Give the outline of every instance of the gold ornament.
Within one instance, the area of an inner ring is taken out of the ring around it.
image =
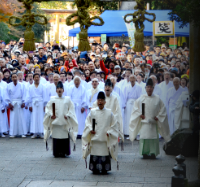
[[[135,39],[135,43],[133,49],[136,52],[141,52],[145,51],[144,42],[144,34],[143,32],[145,27],[144,25],[144,21],[146,20],[150,22],[151,22],[155,21],[156,17],[157,16],[153,13],[148,13],[146,10],[146,5],[145,0],[136,0],[137,4],[134,8],[136,10],[138,9],[138,11],[135,11],[133,14],[127,14],[124,16],[124,20],[127,24],[128,23],[134,22],[135,24],[136,32],[134,34]],[[153,17],[153,19],[149,19],[145,17],[145,14],[152,15]],[[131,16],[133,17],[130,21],[126,20],[127,16]]]
[[[26,13],[22,17],[11,16],[9,19],[9,24],[13,26],[18,26],[22,25],[22,26],[26,27],[26,29],[24,33],[24,38],[25,40],[23,48],[23,51],[34,51],[35,49],[35,44],[34,33],[32,30],[32,26],[36,23],[43,25],[46,25],[47,23],[47,19],[45,16],[38,14],[31,13],[32,5],[34,2],[34,0],[18,0],[18,1],[23,3],[26,9]],[[35,19],[36,17],[43,18],[43,21],[38,21]],[[20,22],[19,23],[15,23],[16,19],[20,20]]]
[[[102,18],[98,16],[90,17],[88,10],[91,4],[91,0],[75,0],[75,4],[76,4],[78,9],[76,13],[74,13],[67,17],[66,22],[67,25],[70,26],[76,24],[74,23],[79,23],[81,31],[79,33],[79,43],[78,47],[79,51],[87,51],[91,49],[88,40],[88,28],[92,25],[101,26],[105,23],[104,22]],[[100,23],[96,23],[91,21],[95,19],[99,19],[100,21]],[[73,18],[75,18],[75,20],[73,21],[70,20]]]

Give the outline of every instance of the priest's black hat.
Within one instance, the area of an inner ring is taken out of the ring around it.
[[[105,83],[105,86],[108,86],[113,87],[113,84],[110,79],[107,79]]]
[[[64,89],[63,83],[60,81],[57,83],[56,89],[60,88]]]
[[[105,101],[105,93],[102,91],[101,90],[98,94],[97,99],[104,99]]]
[[[153,80],[150,78],[149,78],[146,83],[146,86],[153,86]]]

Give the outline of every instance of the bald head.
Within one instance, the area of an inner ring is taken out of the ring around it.
[[[180,78],[176,77],[173,79],[173,84],[176,90],[178,90],[180,86]]]

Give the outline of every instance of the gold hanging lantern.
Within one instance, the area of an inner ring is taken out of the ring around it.
[[[146,10],[146,5],[145,0],[136,0],[137,4],[134,8],[134,9],[138,11],[136,11],[132,14],[127,14],[124,16],[124,20],[127,24],[128,23],[134,22],[135,24],[136,32],[134,33],[135,43],[133,49],[136,52],[141,52],[145,51],[144,40],[144,34],[143,32],[145,27],[144,25],[144,21],[146,20],[150,22],[151,22],[155,21],[156,17],[157,16],[153,13],[148,13]],[[149,19],[145,17],[145,14],[153,16],[153,19]],[[129,16],[132,16],[132,19],[128,21],[126,18]]]
[[[23,3],[26,9],[26,13],[21,17],[11,16],[9,19],[9,24],[13,26],[18,26],[22,25],[22,26],[26,27],[26,29],[24,33],[24,38],[25,40],[23,48],[23,51],[34,51],[35,49],[35,44],[34,33],[32,30],[32,26],[36,23],[43,25],[46,25],[47,23],[47,19],[45,16],[38,14],[31,13],[32,5],[34,2],[34,0],[18,0],[18,1]],[[35,19],[36,17],[41,18],[43,18],[43,21],[38,21]],[[15,22],[17,19],[21,21],[18,23]]]
[[[79,43],[78,47],[79,51],[87,51],[91,49],[89,44],[88,37],[88,28],[92,25],[101,26],[105,23],[104,22],[102,18],[98,16],[90,17],[88,10],[91,4],[91,0],[75,0],[75,4],[76,4],[78,9],[76,13],[74,13],[67,17],[66,22],[67,25],[70,26],[76,24],[74,23],[79,23],[81,31],[79,33]],[[98,19],[100,20],[100,23],[96,23],[91,20]],[[70,20],[73,18],[75,18],[75,20],[73,21]]]

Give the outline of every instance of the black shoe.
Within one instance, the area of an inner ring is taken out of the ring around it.
[[[156,158],[155,154],[151,154],[150,158],[152,159],[156,159]]]
[[[82,137],[82,135],[77,135],[77,139],[81,139]]]
[[[144,154],[143,157],[143,159],[149,159],[149,156],[146,154]]]

